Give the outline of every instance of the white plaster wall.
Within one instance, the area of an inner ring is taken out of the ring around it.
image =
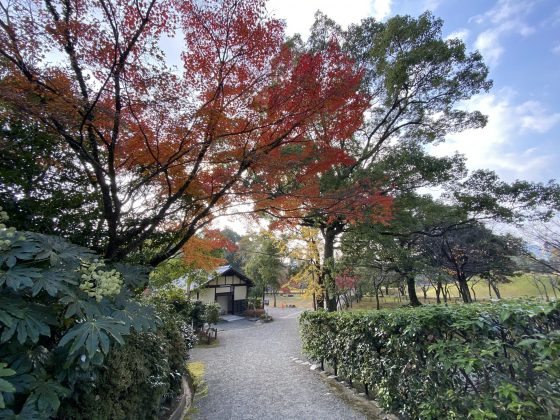
[[[215,302],[215,289],[213,288],[204,288],[199,291],[199,300],[205,303],[211,303]]]
[[[235,286],[234,293],[234,300],[242,300],[247,299],[247,286]]]

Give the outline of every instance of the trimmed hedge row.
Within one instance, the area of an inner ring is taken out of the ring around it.
[[[463,305],[450,307],[434,305],[417,308],[360,312],[305,312],[300,319],[304,352],[313,360],[328,363],[340,375],[352,381],[362,383],[374,392],[379,403],[388,410],[402,416],[416,418],[560,418],[560,303],[545,304],[532,301],[505,301],[500,303]]]

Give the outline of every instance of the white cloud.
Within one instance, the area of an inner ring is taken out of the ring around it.
[[[425,0],[425,2],[423,8],[425,10],[435,11],[440,5],[443,1],[444,0]]]
[[[482,23],[486,21],[489,21],[494,24],[498,24],[506,21],[515,20],[527,13],[533,8],[535,1],[503,0],[498,0],[495,6],[482,15],[475,16],[473,19],[476,23]]]
[[[484,58],[486,62],[490,65],[496,65],[498,62],[504,51],[504,49],[500,43],[499,40],[500,33],[494,29],[490,29],[479,34],[475,42],[475,47],[480,51]]]
[[[446,38],[446,40],[451,39],[459,39],[465,42],[468,40],[470,34],[469,30],[465,28],[461,28],[449,34]]]
[[[541,134],[547,132],[560,122],[560,114],[547,113],[545,107],[538,101],[526,101],[519,105],[514,104],[515,93],[510,90],[503,90],[493,94],[484,94],[475,96],[463,106],[466,110],[478,110],[489,117],[489,121],[486,127],[482,129],[473,129],[448,136],[445,142],[432,148],[432,153],[438,156],[450,155],[456,151],[466,156],[468,167],[472,169],[488,168],[496,171],[503,177],[510,179],[522,178],[526,179],[541,180],[552,171],[552,166],[559,157],[544,153],[537,147],[521,148],[516,142],[520,141],[523,133],[534,133]]]
[[[543,105],[537,101],[530,100],[523,103],[515,108],[516,113],[519,117],[520,125],[523,131],[532,131],[540,133],[545,133],[551,130],[554,126],[560,122],[560,113],[547,114],[547,111]]]
[[[557,42],[555,46],[552,48],[552,52],[557,55],[560,55],[560,42]]]
[[[479,24],[491,24],[490,28],[480,33],[475,42],[475,46],[482,54],[489,65],[497,65],[505,50],[501,42],[503,37],[513,33],[526,37],[534,33],[536,29],[524,22],[525,16],[529,13],[533,6],[534,2],[528,1],[499,0],[495,6],[482,15],[475,16],[472,20]]]
[[[389,15],[391,11],[391,8],[392,0],[373,0],[372,5],[373,12],[372,15],[374,17],[378,20],[382,20],[383,19]]]
[[[274,16],[286,21],[288,34],[300,33],[305,39],[309,34],[309,30],[314,21],[314,14],[318,9],[342,26],[345,27],[352,23],[358,23],[364,18],[372,16],[381,21],[390,14],[392,0],[347,0],[343,1],[337,0],[270,0],[267,4],[268,11]]]

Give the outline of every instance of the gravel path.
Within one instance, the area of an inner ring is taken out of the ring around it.
[[[297,318],[301,311],[292,309],[273,309],[269,311],[275,321],[267,324],[258,324],[245,320],[219,324],[219,346],[212,348],[196,348],[191,351],[191,361],[204,361],[205,367],[204,379],[208,387],[208,395],[194,403],[197,411],[193,416],[194,419],[244,419],[356,419],[377,418],[367,411],[358,411],[359,404],[349,403],[350,398],[320,374],[309,370],[309,366],[298,364],[293,361],[293,357],[302,357]]]

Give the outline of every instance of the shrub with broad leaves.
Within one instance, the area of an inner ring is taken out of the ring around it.
[[[444,418],[554,419],[560,417],[560,302],[546,303],[531,301],[501,301],[500,303],[451,306],[430,305],[419,308],[344,313],[306,312],[300,318],[304,352],[313,360],[322,361],[337,369],[338,374],[355,382],[361,382],[374,392],[379,403],[388,410],[407,418],[437,419]]]
[[[62,400],[72,394],[77,383],[91,380],[117,344],[125,344],[125,336],[155,331],[159,319],[153,307],[134,298],[135,292],[147,281],[147,272],[143,268],[119,264],[107,266],[90,250],[70,243],[60,238],[28,232],[20,232],[6,226],[7,214],[0,212],[2,219],[0,225],[0,418],[10,418],[18,415],[23,418],[47,418],[56,415]]]

